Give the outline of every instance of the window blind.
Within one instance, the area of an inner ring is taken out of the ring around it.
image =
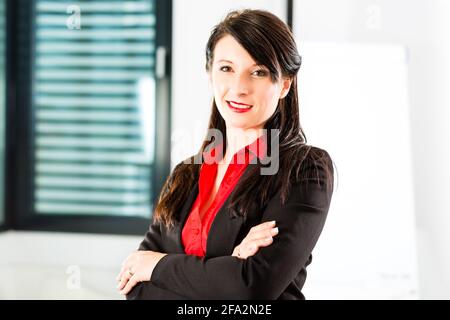
[[[36,0],[35,5],[34,50],[32,78],[35,158],[34,171],[34,208],[36,213],[141,216],[147,217],[151,214],[152,170],[154,155],[155,127],[155,84],[154,69],[156,20],[154,1],[76,1],[44,1]]]

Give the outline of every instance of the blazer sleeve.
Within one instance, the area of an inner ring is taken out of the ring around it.
[[[146,233],[143,240],[140,244],[138,250],[149,251],[165,252],[165,248],[163,246],[164,243],[162,234],[163,234],[162,226],[160,222],[156,222],[153,215],[149,228]],[[172,172],[176,171],[184,162],[179,162],[175,167]]]
[[[308,171],[306,175],[313,178],[306,178],[293,185],[286,201],[282,206],[279,192],[270,200],[262,215],[262,222],[275,220],[280,232],[274,237],[274,241],[270,246],[262,248],[253,256],[244,260],[231,256],[224,256],[202,259],[192,255],[178,254],[169,254],[163,257],[155,267],[151,277],[150,282],[161,288],[169,290],[191,299],[277,299],[305,265],[319,237],[325,222],[331,200],[333,189],[333,171],[332,162],[328,155],[325,151],[326,161],[311,163],[303,168]],[[331,174],[331,182],[325,173],[327,169]]]
[[[147,232],[146,232],[145,236],[143,240],[140,244],[138,250],[151,251],[163,252],[163,249],[161,245],[162,243],[161,228],[159,223],[156,223],[152,218],[152,221]]]

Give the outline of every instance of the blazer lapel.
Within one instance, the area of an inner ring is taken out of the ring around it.
[[[244,220],[241,216],[231,216],[227,207],[230,203],[231,195],[230,195],[216,215],[214,219],[208,234],[206,252],[206,257],[212,257],[232,254],[233,248]]]
[[[226,254],[231,254],[233,250],[239,234],[239,232],[246,219],[240,216],[231,215],[227,208],[235,191],[233,191],[216,214],[208,234],[206,253],[206,257],[220,256]],[[180,253],[184,253],[184,249],[182,243],[182,229],[187,219],[193,204],[198,195],[199,189],[198,182],[197,180],[178,217],[178,222],[175,226],[170,236],[176,244],[176,248]],[[249,164],[242,175],[240,181],[247,176],[254,165],[253,164]]]
[[[240,230],[246,219],[241,216],[231,215],[227,208],[235,191],[234,189],[217,213],[214,219],[208,234],[206,252],[206,257],[211,257],[231,254],[238,239]],[[253,164],[249,164],[242,175],[239,181],[243,179],[248,175]]]

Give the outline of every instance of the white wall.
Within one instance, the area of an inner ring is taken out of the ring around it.
[[[116,282],[115,278],[119,272],[122,261],[132,251],[136,249],[143,237],[88,234],[8,231],[0,234],[0,250],[1,254],[0,267],[0,273],[7,276],[2,279],[0,286],[0,299],[122,299],[115,289]]]
[[[301,98],[301,115],[309,143],[327,149],[336,164],[336,185],[326,225],[313,255],[314,262],[309,269],[309,277],[305,287],[305,294],[310,298],[335,299],[417,299],[417,265],[411,154],[411,144],[407,82],[407,62],[405,48],[397,45],[374,45],[350,43],[312,43],[304,41],[302,45],[302,53],[305,63],[299,79],[299,94]]]
[[[450,86],[450,1],[441,0],[431,2],[422,0],[417,10],[424,13],[423,24],[426,34],[422,41],[411,45],[410,89],[412,118],[411,125],[413,131],[414,147],[413,152],[414,162],[418,236],[419,236],[419,248],[420,292],[423,299],[450,299],[450,200],[449,196],[450,184],[450,127]]]
[[[422,0],[341,0],[303,0],[295,3],[294,23],[300,46],[304,43],[370,44],[379,46],[394,45],[406,47],[408,56],[408,80],[409,120],[410,130],[414,188],[415,232],[417,239],[418,268],[419,272],[419,299],[450,299],[450,215],[450,204],[448,196],[450,171],[448,166],[450,155],[450,135],[448,125],[450,118],[450,94],[448,87],[450,72],[450,2],[443,0],[430,1]],[[382,137],[388,134],[395,140],[406,133],[402,125],[396,131],[389,125],[381,125]],[[403,227],[398,229],[398,240],[393,238],[392,246],[386,247],[391,252],[406,234]],[[343,127],[361,119],[356,116],[342,122]],[[391,81],[394,74],[386,70],[386,81]],[[360,154],[362,158],[371,154],[363,148]],[[393,293],[392,288],[386,287],[386,294]],[[403,197],[407,191],[403,189],[398,191]],[[379,88],[374,85],[372,93],[377,93]],[[386,177],[391,183],[395,183],[392,177]],[[374,115],[379,117],[378,110],[374,110]],[[364,110],[362,117],[369,115]],[[386,202],[385,206],[391,206],[391,202]],[[308,56],[303,63],[308,64]],[[371,207],[371,203],[367,203],[366,207]],[[411,220],[404,220],[408,225]]]

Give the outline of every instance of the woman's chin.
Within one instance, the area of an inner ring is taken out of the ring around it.
[[[234,119],[225,119],[226,124],[227,128],[240,129],[247,129],[253,126],[252,125],[249,121],[245,121],[241,119],[238,120]]]

